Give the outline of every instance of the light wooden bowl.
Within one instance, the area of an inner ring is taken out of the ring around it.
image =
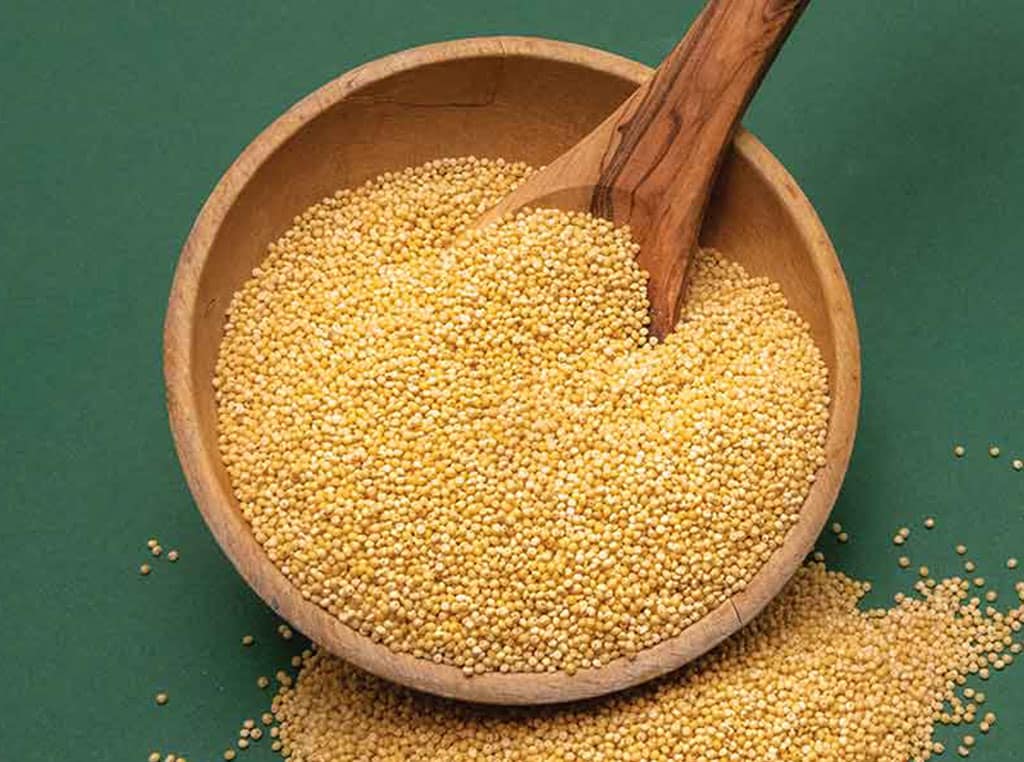
[[[808,323],[830,369],[831,409],[826,462],[785,542],[742,592],[676,637],[640,653],[634,660],[619,659],[601,668],[575,673],[492,673],[466,679],[459,669],[391,651],[361,636],[300,594],[266,556],[240,511],[218,451],[216,413],[211,382],[228,304],[273,241],[292,224],[293,216],[338,188],[353,186],[379,174],[443,156],[476,155],[525,160],[539,166],[563,152],[616,107],[652,71],[646,66],[600,50],[555,41],[514,37],[492,37],[440,43],[397,53],[354,69],[305,97],[258,136],[225,173],[202,209],[182,250],[170,296],[164,336],[165,374],[170,422],[181,464],[200,511],[222,548],[246,581],[278,613],[326,649],[375,674],[421,690],[477,702],[517,704],[547,703],[595,696],[646,681],[701,655],[750,620],[777,594],[809,552],[836,499],[852,448],[859,400],[859,345],[850,295],[832,245],[812,207],[790,175],[754,136],[741,130],[724,165],[710,206],[701,240],[757,273],[779,281],[790,303]]]

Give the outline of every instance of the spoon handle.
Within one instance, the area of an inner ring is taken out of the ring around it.
[[[590,212],[619,222],[629,221],[642,247],[637,262],[651,274],[648,289],[652,307],[652,334],[662,337],[673,330],[678,317],[688,262],[697,240],[709,193],[732,133],[773,59],[809,0],[710,0],[688,32],[660,65],[652,79],[636,91],[602,126],[606,140],[590,205]]]

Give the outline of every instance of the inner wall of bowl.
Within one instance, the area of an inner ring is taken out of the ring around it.
[[[223,220],[201,276],[193,351],[193,382],[201,432],[209,452],[216,453],[216,413],[211,383],[227,308],[234,293],[265,255],[266,247],[290,226],[295,215],[337,189],[357,185],[386,171],[395,170],[445,156],[474,155],[527,161],[537,167],[549,162],[594,127],[637,86],[636,82],[576,64],[522,56],[466,59],[414,68],[359,88],[300,129],[260,165]],[[808,249],[785,205],[762,176],[741,155],[733,154],[724,166],[708,215],[703,243],[713,245],[754,272],[779,280],[792,305],[808,322],[831,370],[835,368],[830,324]],[[235,504],[227,473],[218,460],[218,477],[227,498]]]

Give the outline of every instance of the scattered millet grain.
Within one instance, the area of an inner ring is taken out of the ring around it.
[[[845,543],[849,541],[849,536],[847,532],[843,531],[837,537],[838,542]]]
[[[246,738],[239,738],[236,742],[237,748],[244,750],[248,748],[250,744],[249,740]]]
[[[1012,461],[1012,466],[1014,470],[1019,471],[1024,470],[1024,460],[1017,458]]]
[[[228,749],[223,752],[223,758],[226,762],[230,762],[236,758],[237,754],[234,749]]]
[[[259,741],[262,737],[263,733],[262,728],[256,727],[249,731],[250,738],[254,741]]]
[[[167,560],[171,562],[176,562],[179,558],[179,551],[173,549],[168,552],[167,556]]]
[[[270,683],[269,677],[261,675],[257,679],[257,685],[260,689],[264,689],[268,687]]]
[[[813,560],[819,562],[825,562],[825,554],[821,551],[815,551],[812,555]]]
[[[968,552],[966,546],[962,544],[958,544],[955,548],[956,553],[959,555],[964,555]]]
[[[958,458],[965,456],[966,450],[964,446],[959,444],[954,446],[953,451],[954,455]]]
[[[695,256],[680,324],[663,343],[649,337],[646,284],[629,231],[588,215],[550,210],[525,211],[458,238],[475,216],[527,177],[528,167],[498,160],[448,159],[384,176],[323,200],[298,216],[231,302],[214,380],[219,422],[219,446],[243,513],[271,560],[310,599],[359,632],[391,649],[476,671],[572,671],[597,666],[671,638],[746,587],[792,526],[824,457],[828,410],[827,371],[805,323],[788,306],[779,286],[708,250]]]
[[[831,523],[831,529],[832,533],[837,535],[843,531],[842,525],[838,522]]]
[[[162,706],[167,704],[169,700],[168,694],[164,692],[160,692],[155,695],[155,700],[156,704]]]
[[[255,641],[255,637],[250,634],[245,634],[241,640],[241,644],[245,647],[249,647],[253,645]]]
[[[923,522],[923,524],[927,529],[931,529],[935,527],[936,523],[934,517],[926,517]]]
[[[150,565],[145,563],[140,565],[139,570],[140,575],[145,576],[149,575],[152,570]]]
[[[155,538],[152,538],[147,541],[147,548],[151,550],[159,545],[159,541]]]
[[[968,560],[964,562],[964,568],[966,572],[971,573],[976,570],[976,564],[972,560]]]
[[[995,445],[993,445],[988,448],[988,453],[990,457],[995,458],[999,457],[1001,451],[999,447]]]
[[[266,712],[261,715],[261,721],[265,726],[269,726],[273,724],[274,720],[273,714],[269,712]]]
[[[901,556],[898,560],[898,565],[902,568],[907,568],[911,565],[910,559],[906,556]]]
[[[1018,565],[1018,560],[1013,557],[1007,559],[1006,564],[1006,568],[1011,569],[1016,569]]]
[[[163,551],[162,547],[158,544],[151,548],[151,554],[155,557],[159,557]]]
[[[919,575],[923,578],[927,578],[929,575],[929,568],[926,566],[921,566],[918,571]]]
[[[255,720],[251,718],[247,718],[247,719],[243,721],[242,728],[246,730],[249,730],[255,727]]]
[[[896,534],[893,538],[893,543],[898,546],[900,546],[904,544],[906,540],[905,536],[900,534]]]
[[[966,705],[956,694],[956,685],[989,652],[1002,653],[1011,622],[1024,616],[1024,607],[987,617],[968,597],[969,584],[954,577],[888,610],[859,610],[864,585],[813,562],[802,568],[779,597],[746,628],[696,662],[652,684],[601,699],[559,707],[521,708],[480,707],[431,697],[391,685],[324,653],[307,656],[295,687],[282,687],[273,702],[284,751],[292,762],[361,760],[367,738],[375,739],[375,759],[402,761],[569,759],[633,760],[710,759],[720,760],[809,759],[824,762],[859,759],[893,762],[924,760],[945,748],[931,739],[934,722],[963,726],[972,722],[980,694],[970,690],[975,702]],[[949,703],[951,713],[935,709]]]
[[[147,758],[148,762],[160,762],[161,757],[160,752],[154,751],[149,754]]]

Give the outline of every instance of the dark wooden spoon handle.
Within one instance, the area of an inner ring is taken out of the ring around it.
[[[809,0],[710,0],[686,35],[662,63],[649,83],[639,89],[609,119],[611,127],[590,205],[591,212],[618,222],[629,222],[642,247],[638,264],[650,273],[649,291],[652,305],[652,333],[660,337],[672,331],[677,320],[688,261],[696,242],[708,197],[722,157],[739,120],[775,56]]]

